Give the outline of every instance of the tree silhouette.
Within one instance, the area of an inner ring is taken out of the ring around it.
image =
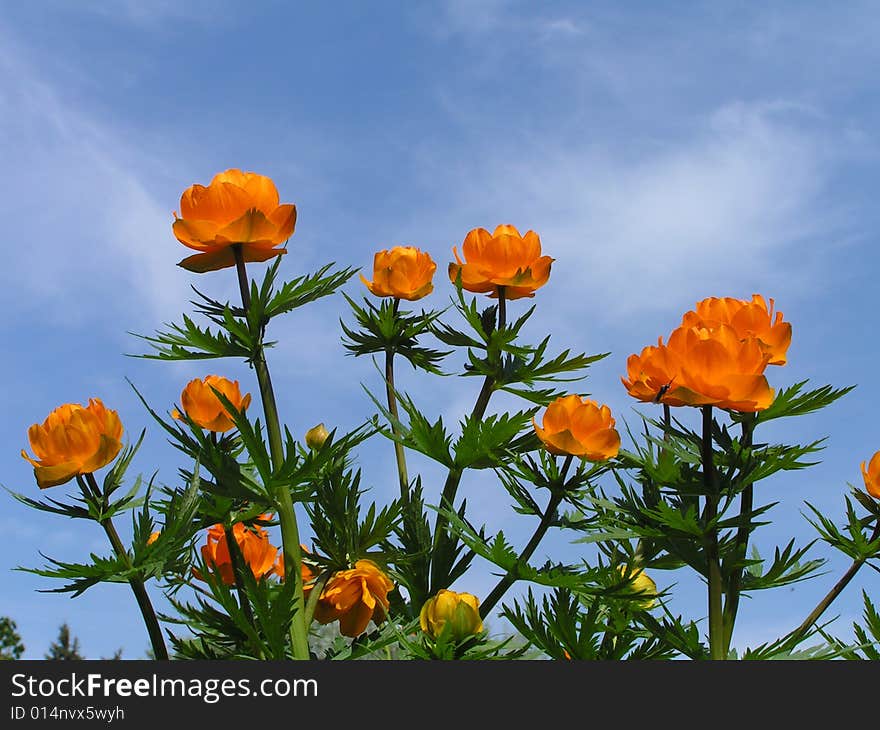
[[[75,637],[71,636],[70,629],[67,623],[62,623],[59,629],[59,634],[57,640],[50,645],[48,653],[44,656],[46,660],[81,660],[85,658],[79,653],[79,640]]]
[[[0,617],[0,660],[12,660],[20,658],[25,648],[21,642],[21,638],[17,632],[17,627],[14,621],[7,617]]]

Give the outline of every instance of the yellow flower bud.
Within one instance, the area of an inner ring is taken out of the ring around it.
[[[442,588],[436,595],[426,601],[420,612],[420,625],[423,632],[435,639],[445,631],[451,639],[457,642],[469,636],[479,634],[483,629],[482,621],[479,613],[479,601],[475,596],[469,593],[460,593]]]
[[[654,606],[656,602],[657,588],[655,582],[642,570],[638,568],[631,568],[627,574],[626,566],[618,566],[622,575],[632,578],[629,588],[634,594],[642,594],[646,597],[642,600],[632,602],[633,606],[640,610],[648,610]]]
[[[306,444],[311,449],[316,450],[322,447],[329,435],[329,433],[322,422],[307,431],[305,437]]]

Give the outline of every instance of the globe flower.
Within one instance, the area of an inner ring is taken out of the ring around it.
[[[467,234],[462,245],[463,262],[459,256],[457,248],[453,247],[456,263],[449,263],[449,277],[454,283],[460,273],[462,286],[466,290],[477,293],[488,293],[493,298],[498,296],[499,287],[504,287],[505,299],[515,299],[534,296],[534,292],[548,281],[553,258],[541,255],[541,243],[538,235],[530,230],[522,237],[513,225],[498,225],[492,234],[484,228],[473,229]]]
[[[436,269],[436,264],[429,254],[411,246],[398,246],[391,249],[377,252],[374,257],[373,272],[373,280],[369,281],[361,274],[360,279],[374,295],[381,297],[393,297],[410,301],[421,299],[433,291],[432,279]]]
[[[533,416],[533,424],[536,434],[550,453],[583,457],[591,461],[600,461],[612,458],[617,455],[620,445],[620,437],[615,428],[615,421],[607,405],[599,406],[594,400],[584,399],[575,394],[565,396],[561,396],[548,405],[543,417],[542,427],[538,426]]]
[[[682,321],[682,326],[699,326],[713,329],[723,324],[731,326],[742,340],[752,337],[759,341],[762,349],[769,355],[768,365],[785,365],[787,350],[791,342],[792,332],[791,324],[783,321],[782,312],[776,312],[774,317],[774,300],[769,298],[769,305],[761,295],[754,294],[751,301],[728,297],[722,298],[711,297],[698,302],[695,309],[686,313]]]
[[[864,460],[861,464],[861,469],[865,486],[869,494],[875,498],[880,500],[880,450],[872,456],[867,469],[866,469]]]
[[[180,216],[174,212],[173,232],[177,239],[186,246],[200,252],[179,262],[180,267],[199,273],[235,266],[234,246],[239,246],[244,262],[261,262],[287,252],[285,248],[276,248],[293,234],[296,220],[296,207],[292,204],[279,204],[279,195],[274,183],[269,177],[236,169],[229,169],[216,175],[207,187],[195,183],[185,190],[180,201]]]
[[[741,338],[731,325],[719,324],[713,327],[683,325],[673,331],[665,345],[660,337],[657,345],[644,348],[640,354],[630,356],[627,361],[627,377],[620,379],[630,395],[644,402],[658,402],[673,406],[699,406],[712,405],[722,408],[746,412],[753,412],[765,409],[773,402],[774,393],[763,373],[772,355],[756,337]]]
[[[622,565],[618,567],[623,576],[631,579],[629,586],[630,591],[636,594],[645,595],[644,599],[632,602],[635,607],[641,610],[647,610],[653,607],[656,602],[657,589],[656,584],[644,571],[638,568],[630,568],[628,571],[626,567]]]
[[[219,375],[209,375],[202,379],[194,379],[187,384],[181,394],[181,404],[188,417],[198,425],[207,430],[217,432],[224,432],[232,429],[235,425],[229,412],[211,388],[222,393],[238,411],[244,411],[251,403],[251,394],[241,395],[238,381],[231,381]],[[174,419],[182,419],[181,412],[175,409],[171,414]]]
[[[301,562],[301,574],[304,587],[304,593],[307,599],[308,594],[312,587],[311,585],[317,576],[310,566],[303,559]],[[284,553],[279,550],[275,564],[272,570],[282,581],[286,578]],[[305,545],[300,544],[301,555],[306,555],[308,551]]]
[[[647,346],[638,354],[631,354],[627,360],[627,378],[621,378],[623,385],[631,396],[642,402],[660,402],[674,406],[688,405],[689,404],[675,397],[675,391],[670,392],[672,385],[680,375],[680,365],[675,355],[663,344],[661,336],[656,346]]]
[[[275,570],[278,548],[270,544],[267,531],[259,525],[248,526],[240,522],[233,525],[232,532],[243,558],[245,564],[251,571],[257,581]],[[235,574],[223,524],[216,524],[208,529],[206,540],[200,551],[206,566],[219,575],[225,585],[235,585]],[[195,578],[205,580],[200,572],[194,569]]]
[[[305,441],[308,447],[313,450],[320,449],[326,441],[329,436],[329,433],[323,423],[320,423],[307,431],[305,435]]]
[[[764,372],[770,356],[756,338],[741,339],[738,333],[728,325],[722,324],[712,329],[694,326],[682,326],[673,331],[667,344],[671,360],[677,363],[678,374],[664,396],[664,402],[696,406],[713,405],[721,408],[745,412],[754,412],[766,409],[773,403],[774,392],[767,382]]]
[[[28,428],[28,440],[36,458],[31,458],[23,449],[21,453],[22,457],[32,464],[38,486],[42,489],[63,484],[76,476],[95,472],[115,459],[122,446],[121,440],[123,428],[116,411],[107,409],[99,398],[91,398],[86,408],[79,404],[64,404],[53,410],[42,424],[34,424]]]
[[[354,568],[337,572],[328,581],[317,602],[314,617],[319,623],[326,624],[338,619],[340,632],[346,636],[355,637],[364,632],[370,620],[379,623],[384,620],[389,607],[388,592],[394,588],[394,584],[376,564],[366,558],[356,561]]]
[[[458,642],[469,636],[479,634],[483,629],[479,611],[479,600],[471,593],[460,593],[442,588],[437,594],[427,600],[421,609],[419,618],[422,631],[435,640],[446,631],[451,640]]]

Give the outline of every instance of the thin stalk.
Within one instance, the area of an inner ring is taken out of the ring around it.
[[[728,589],[725,599],[724,612],[724,621],[725,625],[724,638],[725,655],[729,653],[735,621],[737,616],[744,568],[743,564],[747,555],[748,543],[751,532],[751,521],[750,516],[753,509],[754,494],[753,484],[750,480],[743,489],[740,499],[740,524],[736,533],[734,555],[739,564],[731,572]],[[742,445],[744,449],[750,449],[752,444],[755,421],[751,416],[742,421]]]
[[[519,566],[526,563],[531,557],[546,533],[554,519],[556,511],[563,499],[565,477],[573,458],[569,454],[565,459],[559,479],[559,484],[555,485],[542,518],[531,538],[519,556],[516,563],[499,581],[480,606],[480,616],[484,619],[518,578]]]
[[[846,572],[823,599],[819,603],[797,629],[790,634],[791,639],[800,640],[810,628],[821,616],[845,588],[866,561],[868,557],[861,557],[854,560],[852,564]],[[876,541],[880,536],[880,520],[875,525],[870,542]]]
[[[306,626],[309,627],[313,620],[315,611],[319,598],[332,574],[330,570],[325,570],[319,575],[311,589],[308,600],[306,604],[305,613]]]
[[[293,607],[294,613],[290,628],[291,645],[294,659],[309,660],[308,632],[305,621],[305,608],[301,570],[301,552],[298,526],[291,496],[287,488],[281,487],[273,494],[278,508],[284,558],[286,580],[294,581]],[[260,391],[273,467],[278,470],[284,459],[283,441],[278,411],[261,336],[252,359]],[[250,307],[250,294],[244,260],[240,244],[234,244],[233,248],[245,317]]]
[[[395,351],[390,346],[385,353],[385,370],[386,392],[388,406],[392,419],[391,423],[393,435],[400,438],[400,429],[398,425],[398,409],[394,383],[394,370],[393,366]],[[407,470],[404,446],[397,440],[393,440],[398,473],[401,499],[407,499],[409,488],[409,480]],[[395,320],[399,309],[400,299],[394,298],[393,312]]]
[[[718,534],[717,527],[712,526],[707,532],[705,539],[705,546],[707,562],[708,588],[709,636],[710,658],[717,660],[725,660],[724,642],[723,587],[720,562]],[[704,485],[707,491],[704,518],[707,524],[713,522],[717,516],[718,498],[714,472],[712,440],[712,405],[702,406],[703,423],[702,438],[702,454]]]
[[[454,467],[449,470],[441,495],[440,508],[450,510],[454,509],[454,500],[464,471]],[[437,516],[433,537],[433,543],[432,556],[437,556],[439,552],[444,551],[451,538],[447,532],[447,525],[448,521],[444,513],[440,511]],[[494,377],[487,375],[484,381],[471,414],[471,419],[481,419],[484,415],[494,388]],[[503,329],[506,325],[506,310],[505,287],[501,286],[498,289],[498,329]],[[431,593],[448,586],[440,585],[443,581],[440,572],[441,566],[432,559],[431,572]]]
[[[143,581],[139,578],[131,577],[129,583],[134,594],[152,645],[154,657],[158,660],[168,660],[169,656],[166,648],[162,631]],[[130,558],[109,516],[100,522],[116,554],[124,563],[130,571],[133,567]],[[106,500],[99,487],[93,474],[89,473],[85,475],[85,481],[91,491],[91,495],[98,503],[103,511],[106,506]],[[81,480],[76,478],[85,497],[89,498],[89,493]]]
[[[634,554],[634,563],[636,567],[644,564],[646,553],[653,554],[653,548],[652,542],[646,538],[640,537],[637,542]],[[671,422],[671,410],[669,404],[663,403],[663,441],[668,442],[670,438]]]
[[[254,616],[251,605],[244,587],[244,579],[246,567],[243,555],[235,535],[233,526],[224,525],[224,533],[232,567],[236,591],[238,595],[241,608],[249,624],[255,628]]]

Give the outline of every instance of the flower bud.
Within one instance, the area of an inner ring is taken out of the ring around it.
[[[648,610],[653,607],[656,602],[657,588],[656,584],[641,568],[633,568],[627,571],[626,567],[621,565],[619,569],[622,575],[631,579],[632,581],[629,586],[631,593],[645,596],[642,600],[633,601],[633,606],[640,610]]]
[[[307,431],[305,437],[305,442],[310,449],[317,450],[322,447],[329,435],[329,433],[322,422]]]
[[[427,635],[435,639],[446,632],[451,640],[457,642],[483,631],[483,627],[479,612],[479,600],[471,593],[460,593],[442,588],[436,595],[426,601],[420,612],[420,626]]]

